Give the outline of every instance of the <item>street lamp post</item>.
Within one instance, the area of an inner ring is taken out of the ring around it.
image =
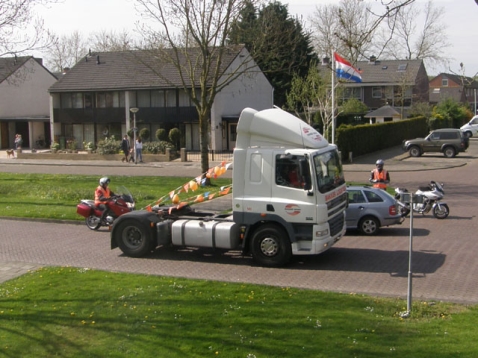
[[[136,134],[137,130],[136,125],[136,114],[139,110],[139,108],[133,107],[134,108],[130,108],[130,112],[134,113],[133,114],[133,147],[134,161],[136,165],[137,163],[136,144]]]

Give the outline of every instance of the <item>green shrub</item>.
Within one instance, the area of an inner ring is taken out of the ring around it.
[[[114,135],[108,138],[104,138],[106,139],[98,142],[98,153],[103,155],[108,154],[117,154],[120,152],[121,148],[121,141],[116,140]]]
[[[148,154],[163,154],[165,153],[167,148],[174,149],[175,149],[175,146],[169,142],[165,141],[155,141],[153,142],[147,142],[143,143],[143,153]]]
[[[156,138],[160,141],[167,141],[167,134],[165,129],[163,128],[159,128],[156,132],[155,134]]]
[[[139,131],[139,135],[143,141],[145,141],[149,139],[150,135],[150,130],[147,128],[143,128]]]
[[[179,129],[177,128],[173,128],[169,131],[169,135],[168,136],[171,143],[173,143],[176,148],[178,144],[180,139],[181,133]]]

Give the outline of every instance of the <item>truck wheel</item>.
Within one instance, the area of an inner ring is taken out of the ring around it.
[[[456,152],[454,148],[450,146],[447,146],[444,150],[444,156],[448,158],[451,158],[455,157],[456,153]]]
[[[100,218],[94,215],[89,215],[85,220],[85,222],[88,228],[92,230],[98,230],[101,225],[101,221]]]
[[[374,217],[370,216],[366,216],[360,220],[358,227],[361,233],[365,235],[375,235],[378,231],[380,224],[378,220]]]
[[[409,152],[410,156],[415,157],[419,157],[421,156],[421,152],[419,147],[415,146],[412,146],[409,150]]]
[[[142,257],[152,250],[152,240],[150,231],[142,225],[134,220],[126,220],[121,222],[115,230],[115,237],[118,245],[122,252],[128,256],[133,257]]]
[[[257,263],[263,266],[273,267],[282,266],[289,262],[292,255],[292,248],[287,233],[282,229],[274,225],[265,225],[259,228],[253,233],[251,244],[251,250],[253,258]]]
[[[473,135],[471,131],[466,131],[464,134],[467,138],[471,138]]]

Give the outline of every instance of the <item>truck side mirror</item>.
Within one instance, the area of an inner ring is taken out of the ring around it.
[[[308,161],[301,159],[300,161],[299,159],[300,172],[302,177],[304,181],[304,187],[303,185],[304,190],[310,190],[311,188],[311,178],[310,169]]]

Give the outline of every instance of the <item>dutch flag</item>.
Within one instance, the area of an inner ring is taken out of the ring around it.
[[[342,78],[356,82],[362,82],[362,79],[360,74],[358,70],[351,65],[351,63],[346,60],[336,53],[334,53],[335,63],[335,65],[337,77]]]

